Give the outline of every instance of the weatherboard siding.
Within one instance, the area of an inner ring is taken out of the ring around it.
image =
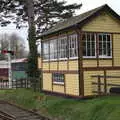
[[[66,84],[65,82],[66,86],[66,94],[73,95],[74,95],[78,96],[79,94],[79,85],[78,74],[66,74],[65,76],[65,80]]]
[[[48,73],[43,73],[43,90],[53,91],[52,90],[52,74]]]
[[[99,32],[119,32],[120,34],[120,23],[113,17],[107,13],[104,13],[103,11],[103,13],[96,17],[92,20],[87,23],[87,24],[83,26],[82,31],[86,31]]]
[[[112,60],[99,60],[99,66],[102,67],[108,66],[112,66]]]
[[[96,90],[96,88],[95,88],[96,86],[94,87],[92,84],[92,82],[97,82],[97,78],[92,78],[92,75],[104,75],[104,72],[102,71],[85,71],[84,74],[84,95],[86,96],[90,95],[94,95],[93,90],[95,89]]]
[[[88,60],[83,60],[83,67],[97,67],[97,60],[95,59],[96,60],[92,60],[86,59]]]
[[[57,85],[53,84],[53,91],[59,93],[64,93],[64,86],[63,85],[59,85],[55,84]]]
[[[114,65],[116,66],[120,66],[120,34],[113,34],[113,48],[114,52],[113,50],[114,58]]]
[[[96,75],[100,75],[105,76],[103,75],[112,76],[120,76],[120,70],[119,70],[113,67],[119,67],[120,65],[120,23],[112,16],[108,13],[103,12],[101,13],[93,19],[91,20],[82,27],[80,31],[83,32],[91,32],[100,33],[98,32],[106,33],[110,33],[112,37],[113,43],[113,59],[111,58],[106,59],[98,58],[92,58],[94,59],[88,58],[84,58],[82,59],[83,69],[84,89],[84,96],[95,95],[97,95],[97,93],[92,92],[98,89],[96,85],[92,85],[92,82],[97,82],[98,78],[94,78],[91,76]],[[49,91],[55,92],[58,93],[62,93],[73,96],[77,96],[81,95],[79,93],[79,76],[77,72],[78,72],[78,61],[77,59],[71,60],[73,59],[67,59],[65,60],[49,61],[43,62],[43,89]],[[65,74],[65,84],[56,84],[52,83],[52,73],[55,72],[61,72]],[[73,33],[70,29],[70,32],[66,32],[66,34],[64,31],[59,33],[59,32],[55,34],[49,35],[46,38],[47,40],[66,35],[67,36]],[[114,84],[120,84],[120,80],[113,78],[108,79],[107,77],[107,83]],[[104,91],[106,86],[102,85],[101,88],[102,91]],[[108,93],[111,87],[112,86],[109,86],[111,85],[107,86],[107,91]],[[104,83],[105,78],[101,78],[101,82]],[[108,70],[110,69],[106,67],[109,67],[113,69],[114,70]],[[86,70],[83,68],[92,68],[87,70]],[[73,71],[77,71],[74,73],[73,75]],[[73,31],[75,32],[75,28]]]

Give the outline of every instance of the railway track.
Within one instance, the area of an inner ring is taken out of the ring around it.
[[[9,103],[4,101],[0,101],[0,120],[51,120],[49,118],[42,116],[39,114],[29,110],[25,109],[14,104]]]

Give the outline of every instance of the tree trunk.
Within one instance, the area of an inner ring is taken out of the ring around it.
[[[36,91],[36,81],[35,79],[39,76],[38,69],[38,65],[37,52],[36,37],[36,30],[34,20],[34,5],[33,0],[27,0],[28,14],[28,21],[29,29],[28,34],[29,48],[30,54],[29,52],[28,65],[28,76],[34,78],[33,80],[32,78],[33,88],[34,86],[34,91]]]

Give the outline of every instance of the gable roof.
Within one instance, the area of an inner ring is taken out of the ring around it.
[[[98,15],[100,11],[108,11],[109,12],[119,20],[120,20],[120,16],[115,12],[106,4],[101,6],[97,8],[96,8],[84,13],[77,16],[72,17],[62,22],[58,22],[55,26],[46,31],[47,32],[42,33],[40,37],[45,36],[50,34],[55,33],[62,30],[76,26],[78,24],[82,24],[86,23],[89,19],[97,15],[97,13]]]

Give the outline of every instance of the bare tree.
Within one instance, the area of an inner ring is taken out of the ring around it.
[[[0,47],[1,51],[6,50],[8,50],[8,42],[10,39],[11,43],[11,50],[14,51],[14,55],[12,55],[12,59],[23,58],[23,57],[27,57],[28,53],[26,49],[25,48],[25,41],[19,36],[15,33],[14,33],[10,35],[6,34],[4,34],[0,35],[1,36],[0,39],[0,43],[1,49]],[[0,57],[0,59],[6,59],[6,55],[5,54],[1,54]]]

